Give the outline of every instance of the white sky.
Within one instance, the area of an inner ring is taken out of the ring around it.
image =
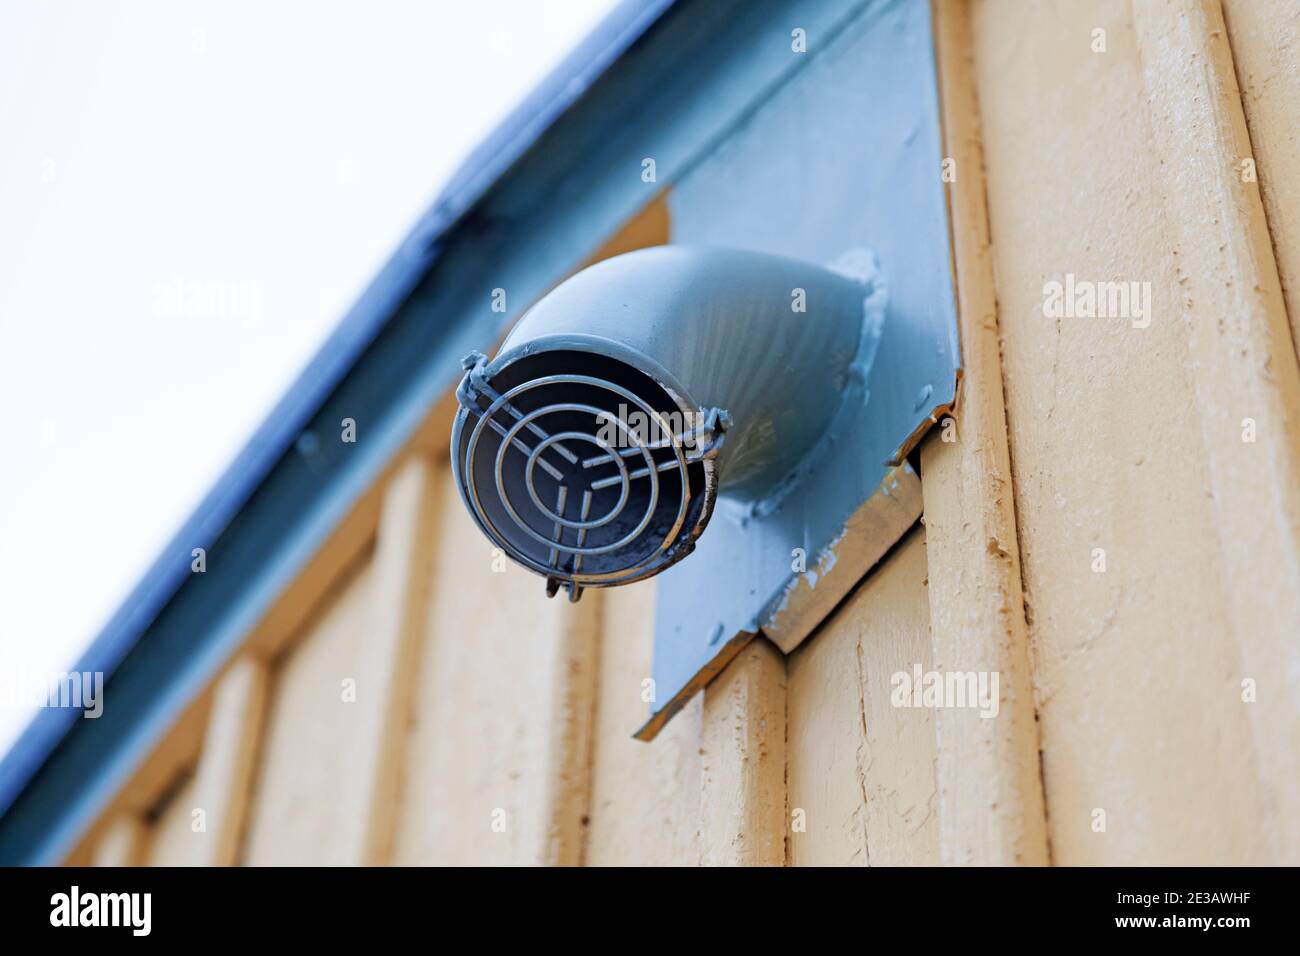
[[[614,6],[613,0],[353,0],[349,2],[212,2],[93,0],[37,3],[0,0],[0,410],[5,438],[0,456],[0,754],[9,747],[33,713],[4,692],[15,680],[68,669],[266,414],[467,152]]]

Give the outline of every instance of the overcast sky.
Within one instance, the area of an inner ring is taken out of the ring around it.
[[[350,2],[211,2],[98,0],[35,2],[0,1],[0,405],[7,453],[0,457],[0,754],[16,739],[33,712],[3,692],[7,682],[68,669],[265,415],[462,158],[615,4],[610,0],[354,0]]]

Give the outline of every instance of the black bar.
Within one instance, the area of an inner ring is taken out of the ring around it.
[[[1196,938],[1227,946],[1261,930],[1272,935],[1295,927],[1288,905],[1296,874],[1284,869],[808,870],[473,870],[454,872],[414,869],[45,869],[0,869],[0,916],[8,952],[20,952],[15,943],[37,935],[53,941],[78,933],[79,942],[155,940],[208,946],[221,941],[292,939],[296,950],[309,943],[337,948],[350,940],[375,946],[407,939],[426,946],[492,943],[513,931],[541,947],[582,940],[598,948],[641,948],[687,920],[699,925],[695,932],[674,937],[732,949],[747,934],[781,930],[808,944],[847,932],[863,949],[902,936],[919,944],[950,939],[981,945],[1035,931],[1038,945],[1047,949],[1102,937],[1184,944]],[[115,921],[117,925],[71,926],[75,886],[77,923]],[[780,948],[773,936],[763,949]]]

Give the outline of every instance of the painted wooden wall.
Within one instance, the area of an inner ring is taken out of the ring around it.
[[[1020,3],[991,0],[975,6],[972,49],[983,116],[983,138],[1014,489],[1053,860],[1066,864],[1294,862],[1300,849],[1300,786],[1300,378],[1258,183],[1241,175],[1241,161],[1253,155],[1225,25],[1217,2]],[[1127,280],[1151,284],[1151,320],[1044,318],[1043,283],[1070,274],[1085,280]],[[1262,174],[1284,181],[1295,154],[1274,169],[1262,161],[1295,135],[1296,101],[1287,112],[1259,108]],[[1085,39],[1104,29],[1105,52]],[[1258,69],[1252,82],[1272,86],[1272,76]]]
[[[949,198],[965,370],[957,417],[918,449],[925,515],[804,644],[787,657],[759,638],[649,745],[629,737],[647,713],[654,584],[588,593],[577,606],[545,599],[540,580],[495,557],[458,500],[444,457],[446,408],[345,524],[336,539],[73,856],[106,864],[361,863],[795,865],[1300,863],[1300,364],[1296,348],[1300,287],[1300,10],[1251,0],[980,0],[936,4],[945,150],[957,163]],[[998,674],[998,713],[898,705],[893,675],[914,670]],[[1075,280],[1150,283],[1145,316],[1057,318],[1044,314],[1045,282]],[[608,242],[601,255],[669,240],[668,203],[659,200]]]

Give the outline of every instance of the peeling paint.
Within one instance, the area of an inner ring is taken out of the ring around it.
[[[731,633],[757,620],[770,621],[778,633],[767,635],[784,650],[795,645],[920,514],[919,483],[910,471],[898,473],[898,487],[880,485],[956,396],[960,369],[945,188],[934,172],[943,159],[938,120],[933,41],[928,3],[870,4],[806,60],[804,67],[733,129],[679,181],[669,199],[675,242],[766,251],[853,271],[870,261],[859,249],[874,253],[877,282],[862,304],[865,322],[841,380],[824,379],[861,397],[842,404],[844,421],[833,421],[801,476],[797,488],[768,503],[713,522],[692,558],[660,576],[654,666],[659,686],[676,686],[707,660],[679,627],[702,606],[727,621]],[[790,554],[797,547],[809,553],[812,576],[791,580]],[[836,569],[811,561],[848,527],[848,535],[833,548]],[[916,412],[915,399],[926,384],[933,386],[928,406]]]

